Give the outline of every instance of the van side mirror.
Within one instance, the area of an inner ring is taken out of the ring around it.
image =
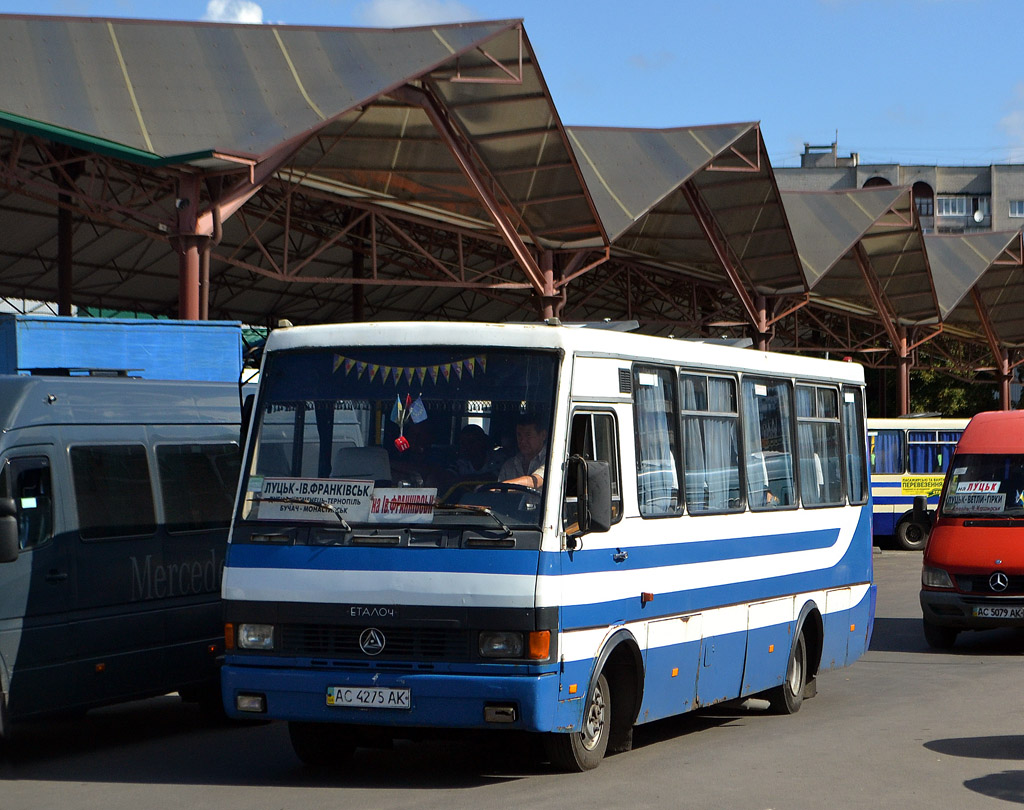
[[[254,406],[255,394],[247,394],[244,399],[241,410],[240,435],[239,447],[243,449],[243,455],[246,440]]]
[[[589,533],[608,531],[612,523],[611,479],[610,466],[607,461],[588,460],[578,456],[570,458],[569,474],[576,474],[578,529],[574,534],[578,536]]]
[[[919,495],[913,498],[912,520],[923,528],[926,532],[930,529],[932,521],[932,517],[929,513],[927,500],[927,496]]]
[[[19,539],[17,515],[17,507],[13,498],[0,498],[0,563],[12,562],[18,559],[19,551]]]

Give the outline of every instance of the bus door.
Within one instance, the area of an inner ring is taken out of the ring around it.
[[[14,717],[44,710],[67,703],[68,684],[64,670],[71,656],[68,612],[74,584],[73,577],[74,568],[69,546],[73,538],[55,532],[55,505],[52,490],[53,476],[47,447],[18,447],[4,459],[0,477],[0,495],[14,498],[17,511],[20,553],[16,561],[0,565],[0,654],[10,690],[10,712]]]

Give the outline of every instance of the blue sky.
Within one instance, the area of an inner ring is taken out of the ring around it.
[[[641,127],[670,127],[760,120],[772,165],[797,167],[804,142],[825,146],[838,138],[839,154],[860,153],[861,163],[890,162],[954,165],[1024,162],[1024,62],[1020,57],[1024,2],[1013,0],[738,0],[723,2],[687,0],[335,0],[139,0],[0,0],[2,13],[253,22],[306,25],[391,27],[466,20],[521,18],[564,124]]]

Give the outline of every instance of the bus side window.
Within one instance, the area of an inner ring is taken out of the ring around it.
[[[900,430],[883,429],[869,432],[869,444],[871,472],[882,474],[900,474],[904,472],[904,431]]]
[[[8,494],[14,499],[17,510],[19,548],[26,549],[37,547],[49,541],[53,535],[53,504],[49,463],[46,458],[32,457],[11,459],[4,466],[0,482],[0,493]]]
[[[792,392],[789,384],[780,380],[760,380],[748,377],[743,380],[743,425],[746,456],[747,500],[751,510],[791,507],[796,505],[796,488],[794,479],[792,426],[793,420]]]
[[[676,403],[676,384],[674,371],[668,369],[637,366],[634,370],[634,409],[637,455],[637,487],[639,511],[642,517],[660,517],[682,514],[682,495],[679,482],[680,457],[679,421]]]
[[[612,518],[614,522],[620,518],[622,510],[617,435],[614,414],[606,412],[578,413],[573,415],[572,426],[569,439],[569,456],[577,455],[587,460],[608,461],[611,476]],[[570,475],[566,477],[563,516],[563,526],[568,527],[577,523],[577,482],[575,476]]]

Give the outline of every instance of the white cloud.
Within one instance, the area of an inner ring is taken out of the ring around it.
[[[357,19],[367,26],[388,28],[471,21],[480,18],[471,8],[458,0],[368,0],[356,12]]]
[[[263,20],[263,11],[260,5],[250,0],[209,0],[203,20],[207,21],[261,24]]]

